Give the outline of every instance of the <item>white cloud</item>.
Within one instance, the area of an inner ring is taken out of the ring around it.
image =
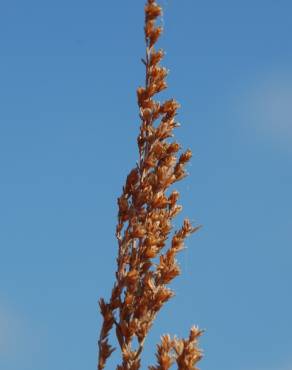
[[[32,354],[38,346],[37,344],[38,342],[36,333],[31,324],[19,313],[9,307],[5,306],[0,301],[0,358],[3,357],[16,360],[19,358],[24,358],[28,354]]]
[[[286,142],[291,148],[292,140],[292,71],[280,72],[258,76],[254,82],[246,88],[244,93],[237,102],[237,110],[240,115],[243,122],[249,125],[260,135],[276,141],[281,144]]]
[[[10,312],[2,307],[0,307],[0,356],[8,355],[13,353],[15,348],[17,339],[19,336],[20,323],[18,319]]]

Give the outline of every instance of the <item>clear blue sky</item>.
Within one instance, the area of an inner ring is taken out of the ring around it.
[[[114,233],[116,218],[116,202],[126,175],[137,159],[136,140],[139,123],[135,89],[145,79],[140,57],[144,55],[143,32],[143,0],[110,1],[90,0],[12,0],[1,2],[0,9],[0,277],[0,370],[83,370],[96,368],[96,343],[100,322],[96,303],[100,296],[108,297],[113,281],[116,252]],[[153,349],[162,333],[185,335],[193,323],[207,330],[201,343],[206,357],[200,364],[201,370],[292,370],[292,235],[292,93],[291,0],[247,0],[243,1],[217,0],[163,0],[165,33],[160,44],[168,52],[164,63],[170,70],[168,96],[177,98],[182,105],[179,117],[182,127],[177,132],[178,140],[194,152],[189,178],[180,185],[184,214],[205,227],[188,241],[188,249],[179,256],[184,274],[173,284],[177,295],[161,312],[146,345],[144,367],[153,361]]]

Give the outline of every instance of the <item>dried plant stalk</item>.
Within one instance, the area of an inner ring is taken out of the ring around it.
[[[102,370],[114,349],[109,343],[108,334],[114,327],[122,355],[121,364],[117,366],[117,370],[135,370],[141,368],[141,355],[146,337],[160,309],[175,294],[167,285],[181,272],[176,259],[177,253],[183,249],[185,238],[196,231],[199,227],[193,227],[188,219],[184,220],[182,227],[174,233],[167,247],[167,243],[172,227],[172,219],[183,209],[177,202],[180,194],[176,191],[168,192],[169,187],[186,176],[185,167],[192,155],[189,149],[179,155],[180,145],[172,139],[174,129],[180,125],[176,121],[176,116],[179,105],[173,98],[162,103],[154,100],[154,96],[167,88],[166,79],[168,72],[160,63],[164,55],[163,50],[156,50],[155,45],[163,29],[155,23],[162,13],[161,7],[153,0],[148,0],[145,7],[145,25],[146,57],[142,60],[146,70],[146,86],[137,88],[137,95],[141,121],[140,132],[137,140],[139,152],[139,161],[128,175],[121,195],[118,199],[118,223],[116,229],[116,235],[118,242],[118,251],[116,278],[108,304],[102,298],[99,303],[103,321],[98,343],[99,349],[98,370]],[[149,370],[166,370],[176,363],[180,370],[193,369],[202,356],[197,346],[197,340],[201,333],[198,329],[192,328],[188,339],[184,340],[163,335],[161,343],[157,347],[157,366],[149,366]]]

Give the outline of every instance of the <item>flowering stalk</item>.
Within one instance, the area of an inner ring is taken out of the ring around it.
[[[121,363],[117,366],[117,370],[136,370],[141,368],[141,355],[146,337],[160,309],[175,294],[167,285],[181,272],[176,259],[177,253],[183,249],[185,238],[196,231],[199,227],[193,227],[188,219],[184,220],[182,227],[170,237],[174,217],[181,211],[182,207],[177,204],[179,193],[175,190],[169,193],[169,187],[186,176],[185,167],[192,155],[189,149],[178,156],[181,146],[172,139],[174,129],[179,126],[175,119],[179,105],[174,99],[167,100],[161,103],[153,98],[167,87],[166,80],[168,72],[160,63],[164,55],[163,50],[156,50],[155,45],[163,29],[155,23],[162,13],[161,7],[153,0],[147,0],[145,8],[145,27],[146,55],[143,61],[146,72],[145,86],[137,88],[137,95],[141,121],[140,130],[138,137],[139,161],[128,175],[121,195],[118,199],[118,223],[116,229],[118,248],[116,279],[108,303],[101,299],[99,303],[103,321],[98,343],[99,349],[98,370],[104,369],[107,360],[115,349],[109,344],[108,335],[114,327],[122,355]],[[195,365],[201,359],[201,353],[197,346],[197,341],[202,332],[195,327],[190,330],[189,338],[184,340],[162,336],[162,342],[157,347],[157,366],[149,366],[149,370],[167,370],[176,362],[179,370],[196,369]]]

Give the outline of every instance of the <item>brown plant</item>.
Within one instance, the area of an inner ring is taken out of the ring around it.
[[[109,344],[109,333],[114,327],[122,355],[121,363],[117,366],[117,370],[136,370],[141,368],[141,355],[146,337],[160,309],[175,294],[167,285],[181,272],[175,256],[183,249],[185,238],[196,231],[199,227],[193,227],[188,219],[184,220],[182,227],[170,237],[173,219],[183,208],[177,204],[179,193],[175,190],[169,193],[169,187],[187,175],[185,168],[192,155],[189,149],[178,156],[181,146],[172,139],[174,129],[179,126],[176,116],[179,105],[174,99],[161,102],[154,100],[154,96],[166,88],[167,69],[159,65],[164,55],[163,50],[156,50],[155,45],[162,32],[162,27],[157,25],[157,19],[162,15],[162,8],[153,0],[147,0],[145,8],[145,24],[146,58],[142,59],[146,70],[146,86],[137,88],[137,95],[141,121],[140,130],[138,137],[139,161],[128,175],[121,195],[118,199],[118,223],[116,229],[116,235],[118,242],[118,250],[116,279],[108,303],[101,299],[99,303],[103,321],[98,344],[99,349],[98,370],[104,369],[107,360],[115,349]],[[193,326],[187,339],[170,338],[168,334],[161,338],[161,343],[157,347],[157,366],[149,366],[149,370],[167,370],[175,363],[180,370],[194,370],[202,355],[197,346],[198,337],[203,333]],[[169,237],[171,239],[169,245],[166,244]]]

